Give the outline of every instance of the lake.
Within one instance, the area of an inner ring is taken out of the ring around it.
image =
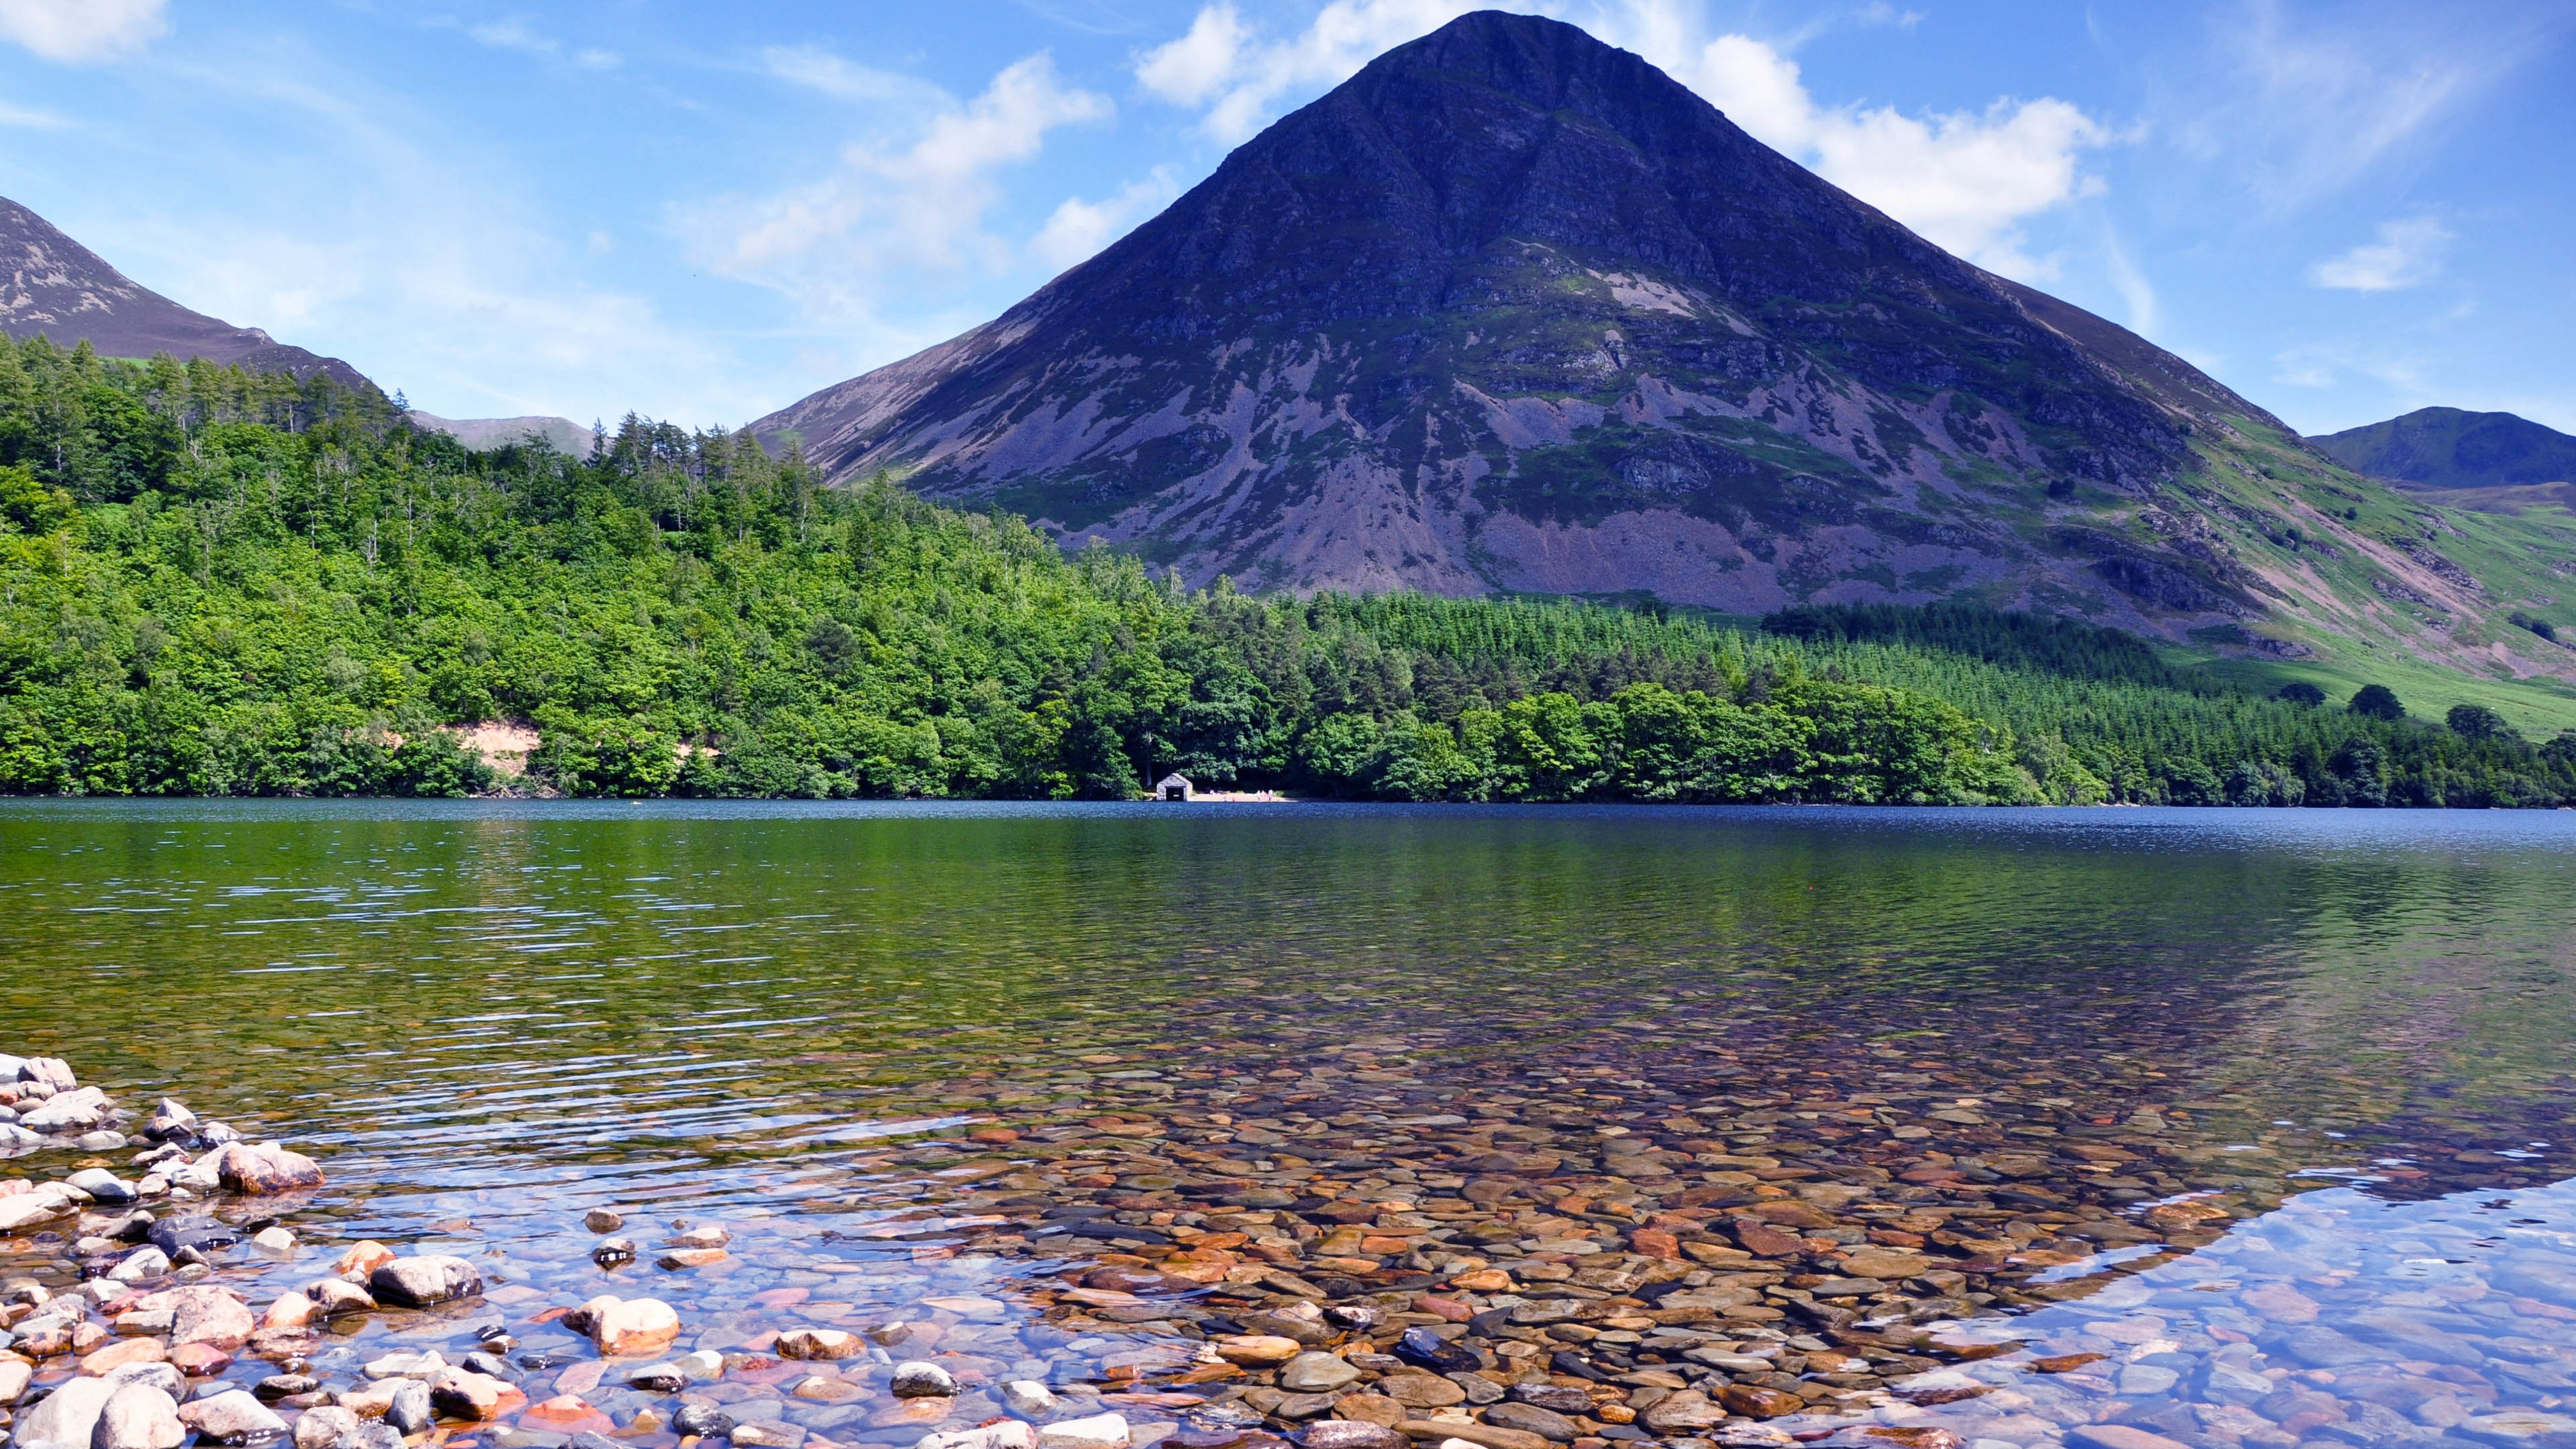
[[[292,1356],[328,1391],[392,1348],[472,1349],[478,1328],[506,1324],[518,1388],[550,1413],[439,1430],[445,1442],[545,1447],[586,1426],[641,1444],[678,1443],[681,1406],[721,1409],[742,1444],[908,1443],[1002,1415],[1006,1382],[1052,1384],[1051,1420],[1118,1412],[1139,1440],[1246,1445],[1334,1418],[1521,1449],[1522,1440],[2051,1444],[2576,1443],[2576,1191],[2564,1185],[2576,1088],[2576,816],[2563,813],[205,802],[0,804],[0,1052],[59,1055],[141,1118],[160,1095],[318,1158],[331,1181],[309,1197],[218,1200],[227,1219],[281,1218],[304,1242],[289,1260],[225,1249],[211,1271],[261,1305],[365,1238],[476,1263],[489,1291],[460,1310],[344,1317]],[[670,1302],[692,1347],[732,1356],[713,1382],[635,1387],[546,1311],[605,1292]],[[112,1257],[63,1230],[0,1241],[0,1274],[65,1289]],[[774,1335],[802,1327],[874,1332],[846,1361],[782,1364]],[[636,1261],[599,1266],[585,1211],[620,1209]],[[134,1155],[45,1149],[5,1169],[44,1178]],[[682,1224],[729,1234],[722,1258],[659,1265]],[[950,1370],[955,1394],[893,1395],[894,1368],[917,1358]],[[282,1366],[248,1352],[221,1377],[254,1384]]]

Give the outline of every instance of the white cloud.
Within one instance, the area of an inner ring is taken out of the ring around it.
[[[2063,99],[1998,100],[1984,110],[1908,115],[1893,108],[1821,105],[1805,87],[1798,66],[1778,45],[1741,34],[1715,32],[1701,0],[1520,0],[1505,7],[1570,20],[1610,43],[1634,50],[1719,107],[1744,129],[1935,242],[1982,265],[2028,277],[2049,270],[2023,253],[2019,222],[2101,187],[2081,171],[2081,153],[2117,139],[2110,129]],[[1480,6],[1476,0],[1331,0],[1302,32],[1272,40],[1248,28],[1230,3],[1205,6],[1186,34],[1141,56],[1134,73],[1148,91],[1173,103],[1203,109],[1202,125],[1211,136],[1231,143],[1248,137],[1289,100],[1346,78],[1379,54]],[[1909,26],[1918,18],[1882,5],[1861,12],[1861,22]]]
[[[490,48],[510,51],[550,60],[564,57],[564,46],[558,40],[535,31],[519,20],[511,19],[467,26],[466,34],[478,43]],[[624,57],[613,51],[597,48],[582,48],[573,52],[569,58],[578,67],[597,70],[611,69],[621,65]]]
[[[1201,10],[1187,34],[1148,53],[1136,66],[1137,79],[1152,93],[1182,106],[1204,105],[1237,75],[1246,42],[1251,38],[1232,4],[1215,4]]]
[[[6,102],[0,102],[0,125],[28,129],[61,129],[69,124],[63,118],[44,111],[20,107]]]
[[[2311,280],[2320,287],[2368,292],[2399,290],[2428,280],[2439,271],[2440,259],[2455,236],[2432,218],[2415,218],[2382,223],[2376,242],[2358,245],[2340,256],[2320,262],[2311,271]]]
[[[1104,96],[1061,83],[1048,56],[1041,52],[1000,71],[982,94],[962,105],[948,103],[904,146],[861,141],[845,148],[838,172],[821,181],[765,199],[723,198],[680,219],[704,261],[726,275],[789,292],[821,316],[866,319],[873,315],[887,275],[902,272],[1006,271],[1016,260],[1016,249],[989,231],[985,220],[1003,196],[995,173],[1037,156],[1049,132],[1064,126],[1110,119],[1115,109]],[[1069,242],[1079,221],[1068,218],[1062,238]]]
[[[823,48],[811,46],[772,46],[762,50],[762,67],[772,77],[850,102],[928,102],[943,109],[955,104],[945,91],[925,81],[851,62]]]
[[[1246,139],[1273,116],[1282,98],[1338,83],[1382,52],[1483,6],[1475,0],[1330,0],[1303,32],[1284,40],[1269,42],[1245,27],[1230,2],[1203,7],[1187,34],[1143,55],[1134,72],[1147,90],[1176,104],[1207,107],[1202,125],[1210,136],[1230,144]]]
[[[63,62],[101,61],[132,53],[167,31],[166,0],[0,0],[0,38],[21,46],[43,58]]]
[[[1139,222],[1168,204],[1180,193],[1176,177],[1171,167],[1163,166],[1098,203],[1069,198],[1058,207],[1030,244],[1030,254],[1059,273],[1094,255]]]

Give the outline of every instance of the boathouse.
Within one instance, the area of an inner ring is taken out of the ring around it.
[[[1194,798],[1194,788],[1192,782],[1184,776],[1176,772],[1165,776],[1155,787],[1155,798],[1160,801],[1189,802]]]

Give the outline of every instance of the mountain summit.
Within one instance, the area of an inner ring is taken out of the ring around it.
[[[1927,599],[1971,594],[1997,605],[2041,604],[2172,632],[2254,617],[2282,596],[2235,541],[2332,532],[2324,510],[2266,495],[2232,522],[2188,502],[2258,478],[2257,442],[2324,470],[2281,423],[2184,362],[2104,320],[1956,259],[1763,145],[1648,62],[1555,21],[1485,11],[1398,49],[1245,145],[1171,208],[986,326],[793,405],[756,425],[772,443],[798,442],[838,480],[888,471],[934,499],[996,503],[1042,520],[1070,545],[1097,537],[1143,553],[1199,583],[1226,572],[1266,587],[1624,594],[1757,612],[1808,599]],[[2224,452],[2235,477],[2204,484]]]
[[[2309,439],[2310,445],[2356,471],[2425,488],[2493,488],[2576,482],[2576,438],[2510,413],[2466,411],[2447,407],[2428,407],[2383,422]]]
[[[30,209],[0,197],[0,333],[22,341],[42,333],[68,349],[84,339],[102,356],[143,358],[160,351],[263,372],[284,371],[303,379],[319,371],[350,387],[370,388],[374,385],[346,362],[278,343],[262,330],[236,326],[193,311],[140,285]]]

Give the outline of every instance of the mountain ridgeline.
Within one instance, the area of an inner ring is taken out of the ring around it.
[[[755,425],[845,482],[885,471],[930,498],[1022,511],[1070,545],[1102,539],[1203,583],[1224,573],[1263,588],[1637,595],[1749,614],[1810,602],[1974,602],[2060,611],[2172,636],[2234,623],[2246,647],[2294,656],[2380,611],[2366,570],[2416,598],[2446,597],[2441,576],[2403,549],[2373,549],[2348,581],[2309,568],[2370,519],[2352,483],[2258,407],[2133,333],[1953,257],[1766,147],[1643,59],[1547,19],[1479,12],[1394,51],[1247,144],[1168,210],[990,323],[921,354],[812,396]]]
[[[2310,439],[2311,446],[2358,472],[2431,489],[2499,488],[2576,483],[2576,438],[2509,413],[2428,407],[2387,421]]]
[[[24,206],[0,197],[0,334],[20,341],[43,335],[68,349],[84,341],[106,356],[141,359],[165,352],[182,361],[197,358],[254,372],[283,372],[300,380],[322,374],[344,387],[369,388],[372,384],[346,362],[279,343],[258,328],[239,327],[194,311],[131,280],[105,260]]]

